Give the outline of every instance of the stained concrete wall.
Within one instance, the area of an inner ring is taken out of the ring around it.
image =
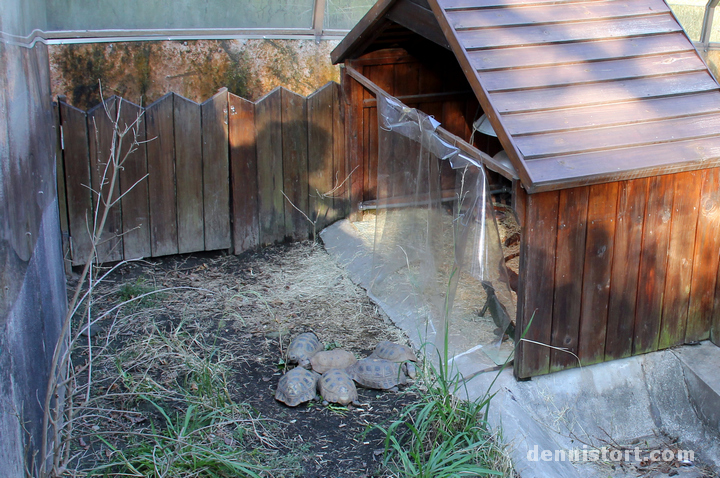
[[[330,52],[337,45],[337,41],[287,40],[221,40],[101,43],[50,46],[50,55],[53,95],[65,95],[69,103],[79,108],[86,109],[99,103],[98,79],[102,81],[104,95],[116,94],[144,107],[171,91],[197,102],[205,101],[222,87],[227,87],[231,93],[255,101],[279,85],[307,96],[329,81],[339,81],[339,68],[331,64]]]
[[[45,9],[43,0],[1,0],[0,5],[0,29],[3,33],[0,45],[0,476],[11,478],[24,476],[26,446],[30,444],[29,453],[38,446],[41,435],[42,411],[39,402],[44,401],[49,365],[66,307],[66,302],[54,165],[54,137],[47,47],[42,43],[29,44],[22,39],[36,29],[45,29]]]

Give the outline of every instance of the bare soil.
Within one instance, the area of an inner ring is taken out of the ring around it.
[[[102,394],[119,387],[112,355],[156,330],[176,331],[181,328],[191,334],[195,342],[207,351],[208,344],[220,350],[227,375],[228,391],[233,401],[247,404],[254,416],[275,425],[260,430],[243,445],[249,450],[257,446],[270,446],[282,460],[282,467],[268,472],[267,476],[338,477],[384,476],[380,466],[384,437],[371,426],[395,419],[401,409],[417,398],[412,391],[388,392],[359,389],[361,407],[327,407],[313,401],[291,409],[274,399],[275,388],[284,370],[284,353],[291,338],[302,332],[314,331],[328,348],[341,347],[362,357],[370,353],[378,342],[384,340],[407,343],[405,335],[389,321],[320,246],[306,242],[271,247],[241,256],[202,253],[124,264],[111,273],[96,287],[94,311],[97,315],[128,299],[136,300],[101,322],[91,332],[94,349],[109,345],[108,359],[94,366],[93,395]],[[178,373],[167,359],[157,358],[154,371],[144,372],[165,388],[180,383]],[[106,420],[80,420],[79,424],[109,433],[123,431],[115,425],[118,409]],[[81,438],[75,448],[86,451],[83,460],[102,463],[103,445],[93,446]],[[76,364],[87,363],[88,348],[78,352]],[[138,299],[144,292],[159,290],[163,292]],[[135,417],[131,423],[143,423]]]

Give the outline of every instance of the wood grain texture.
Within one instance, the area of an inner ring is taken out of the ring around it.
[[[147,144],[147,152],[151,239],[151,250],[154,257],[178,253],[177,209],[176,202],[175,175],[174,99],[174,95],[168,94],[146,108],[145,116],[147,137],[153,140]]]
[[[57,194],[60,227],[62,246],[62,252],[65,272],[68,274],[72,272],[72,259],[70,245],[70,237],[68,213],[68,203],[67,192],[65,182],[65,171],[63,153],[63,143],[60,113],[60,103],[53,101],[52,104],[53,128],[53,133],[55,141],[55,168],[56,173],[55,182]],[[59,102],[65,99],[58,97]]]
[[[177,201],[177,240],[179,253],[187,253],[205,250],[205,241],[203,207],[203,138],[201,107],[199,104],[174,94],[174,134]]]
[[[285,200],[282,194],[283,183],[282,140],[282,131],[281,90],[277,88],[258,101],[255,106],[255,116],[257,136],[258,200],[260,228],[260,244],[265,245],[284,240],[285,233]]]
[[[363,185],[365,172],[364,153],[365,138],[363,125],[360,121],[364,118],[363,97],[363,88],[359,82],[348,75],[344,68],[341,72],[348,113],[345,117],[347,137],[346,152],[348,159],[348,174],[352,173],[349,182],[348,198],[349,202],[349,219],[353,221],[361,217],[358,208],[363,199]]]
[[[605,361],[631,356],[635,321],[636,301],[638,289],[643,227],[648,190],[648,179],[637,179],[618,183],[617,222],[615,231],[614,250],[612,261],[612,277],[608,310],[608,321],[605,348]]]
[[[349,162],[346,152],[346,132],[345,128],[347,107],[344,101],[341,86],[338,84],[333,84],[333,154],[334,174],[333,189],[334,187],[333,200],[333,208],[329,216],[328,221],[334,221],[348,216],[350,210],[349,197],[349,186],[351,179],[349,175],[354,174],[349,166]]]
[[[233,246],[235,254],[258,247],[260,239],[258,209],[258,186],[255,118],[255,107],[253,103],[235,95],[229,93],[229,133],[232,205]]]
[[[218,93],[201,105],[203,143],[202,147],[203,181],[203,206],[205,242],[205,250],[228,249],[232,247],[230,223],[229,160],[228,125],[228,108],[227,89],[223,88]]]
[[[110,186],[113,174],[113,169],[111,165],[111,156],[113,152],[113,137],[115,133],[114,123],[117,122],[117,106],[118,98],[113,96],[105,101],[107,111],[102,103],[89,111],[87,115],[89,138],[89,147],[94,207],[98,206],[97,197],[98,193],[102,198],[97,218],[100,223],[105,206],[118,199],[120,195],[119,181],[117,178],[114,187],[110,192]],[[123,252],[122,239],[122,217],[121,204],[118,202],[109,209],[106,221],[96,246],[97,258],[100,263],[121,260]]]
[[[665,287],[663,299],[663,310],[659,344],[660,349],[666,348],[684,343],[686,330],[693,269],[693,263],[702,179],[702,172],[691,171],[677,174],[675,180],[671,230],[668,251],[668,260]]]
[[[613,259],[617,209],[618,182],[590,186],[588,201],[587,230],[580,319],[579,357],[582,364],[593,364],[604,360],[607,329],[607,322],[611,277],[611,268]]]
[[[674,191],[675,174],[649,178],[648,197],[645,212],[645,219],[643,228],[642,251],[639,270],[639,282],[634,329],[633,355],[644,353],[657,350],[662,316],[663,295],[665,288],[666,273]]]
[[[124,130],[130,128],[128,135],[124,140],[120,152],[124,162],[120,177],[120,192],[123,196],[121,201],[122,205],[123,257],[128,260],[151,256],[152,252],[150,237],[150,217],[148,188],[146,146],[146,133],[144,111],[141,107],[123,100],[119,104],[120,109],[119,113],[120,127]],[[134,153],[128,154],[133,136],[139,142]]]
[[[333,205],[333,196],[323,196],[332,190],[336,174],[333,159],[334,155],[333,146],[334,136],[333,132],[334,124],[333,114],[334,104],[334,85],[329,83],[307,98],[308,138],[308,172],[309,194],[309,215],[312,220],[317,221],[316,226],[318,231],[327,226],[332,220],[331,215],[334,216]]]
[[[307,107],[306,98],[283,88],[281,92],[282,112],[282,136],[283,190],[288,199],[284,198],[285,214],[285,236],[294,240],[308,239],[312,227],[304,216],[308,210],[308,140]],[[331,151],[331,142],[325,146]]]
[[[718,269],[720,262],[720,204],[720,170],[716,167],[702,172],[702,180],[695,245],[690,295],[685,342],[690,342],[702,340],[709,338],[713,313],[713,304],[715,293]]]
[[[91,248],[91,240],[88,231],[91,227],[93,214],[93,200],[90,188],[91,183],[89,149],[88,126],[86,113],[63,102],[59,102],[59,106],[62,124],[63,144],[63,159],[65,170],[64,180],[66,188],[67,206],[72,265],[81,265],[85,263]]]
[[[581,304],[583,287],[583,272],[588,210],[588,186],[561,190],[559,194],[557,238],[557,249],[555,265],[553,315],[551,338],[551,345],[568,351],[550,350],[550,371],[560,370],[579,365],[577,360],[578,350]]]
[[[549,372],[550,350],[547,346],[551,341],[556,240],[558,217],[559,195],[558,191],[527,195],[526,224],[522,234],[521,244],[520,269],[519,311],[517,329],[521,334],[527,329],[524,339],[516,348],[515,365],[515,373],[520,379]]]

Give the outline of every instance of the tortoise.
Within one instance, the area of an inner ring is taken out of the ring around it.
[[[298,335],[290,344],[287,350],[287,362],[290,364],[296,363],[302,367],[309,368],[310,363],[309,359],[318,352],[322,351],[324,347],[315,334],[311,332],[307,332]]]
[[[350,376],[360,385],[367,388],[385,390],[393,390],[397,391],[399,385],[403,385],[407,383],[407,367],[405,363],[392,362],[387,360],[368,357],[358,361],[352,366],[347,369]]]
[[[358,405],[358,393],[354,381],[345,370],[337,369],[329,369],[322,375],[318,381],[318,389],[326,404],[326,402],[332,402],[344,405],[351,403]]]
[[[336,349],[329,351],[322,351],[317,353],[309,359],[313,370],[321,374],[322,374],[331,369],[345,369],[354,364],[357,360],[352,353],[341,349]]]
[[[315,398],[319,374],[300,367],[296,367],[282,376],[279,381],[275,396],[275,399],[284,403],[291,407],[295,407],[301,403],[306,402]]]
[[[374,358],[387,360],[393,362],[403,362],[407,361],[418,362],[418,358],[410,347],[388,341],[383,341],[378,344],[370,357]]]

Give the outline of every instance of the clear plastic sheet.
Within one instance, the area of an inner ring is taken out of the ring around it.
[[[502,363],[512,351],[513,339],[503,340],[503,332],[511,333],[510,323],[515,317],[515,305],[509,288],[503,253],[484,167],[466,156],[458,149],[440,138],[435,131],[439,124],[432,118],[389,97],[379,95],[378,100],[379,135],[378,189],[371,292],[392,314],[402,316],[406,324],[411,319],[424,343],[434,345],[443,357],[451,358],[480,349],[496,363]],[[488,307],[482,310],[490,295]]]

